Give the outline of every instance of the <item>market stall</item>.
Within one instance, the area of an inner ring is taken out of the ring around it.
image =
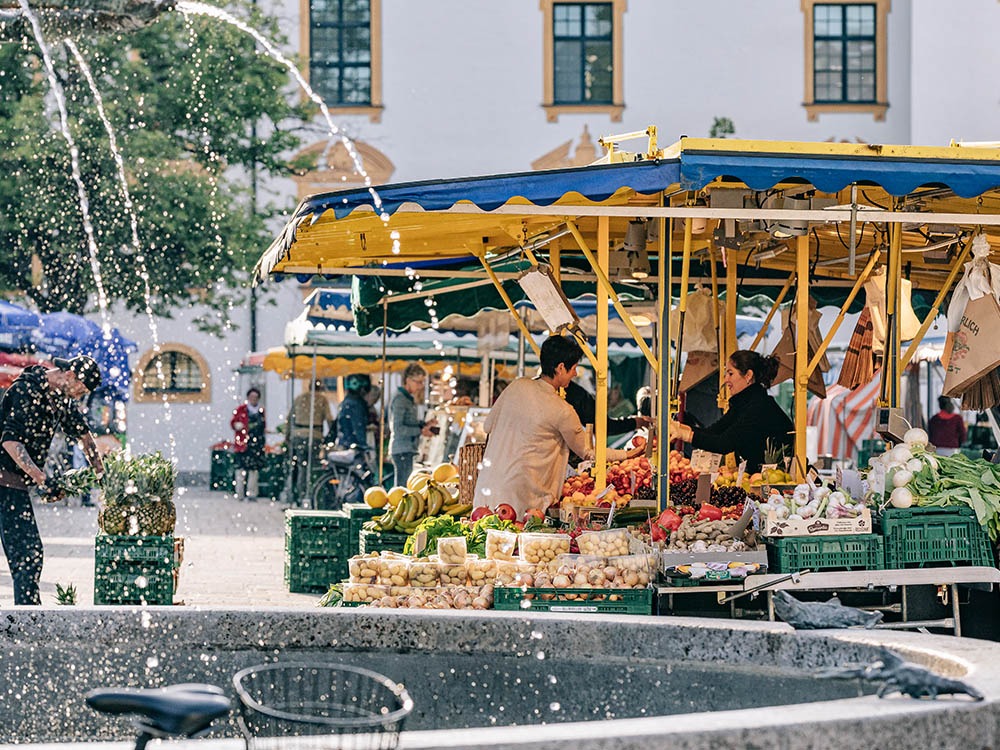
[[[593,340],[575,329],[598,376],[597,458],[592,477],[597,496],[606,486],[610,469],[603,455],[610,302],[657,376],[659,434],[677,412],[682,359],[687,355],[685,320],[694,283],[704,284],[723,305],[715,309],[719,373],[736,345],[737,295],[753,290],[775,300],[767,324],[787,298],[795,309],[783,311],[789,334],[787,366],[794,388],[795,455],[781,476],[734,477],[741,489],[776,494],[816,520],[864,517],[858,507],[867,496],[880,508],[884,494],[877,488],[824,488],[842,499],[824,504],[807,478],[805,439],[808,390],[846,313],[874,306],[879,311],[877,344],[865,350],[878,374],[877,430],[897,442],[905,430],[899,419],[902,372],[962,273],[977,236],[988,258],[1000,224],[1000,153],[991,148],[935,148],[685,139],[667,149],[657,149],[653,128],[601,141],[607,151],[602,163],[583,168],[379,187],[380,206],[373,212],[368,190],[345,191],[308,198],[258,264],[257,273],[346,273],[392,276],[377,266],[383,262],[478,262],[521,331],[529,331],[523,318],[493,265],[517,258],[532,271],[546,265],[557,283],[590,282],[596,290],[597,327]],[[636,329],[612,280],[640,278],[657,307],[657,338],[650,346]],[[653,457],[658,505],[672,504],[669,443],[661,439]],[[884,550],[870,539],[846,547],[868,558],[848,557],[850,566],[884,567]],[[830,330],[817,332],[811,318],[811,302],[837,305],[841,311]],[[618,143],[637,135],[650,140],[645,154],[621,153]],[[668,300],[679,299],[677,325],[666,314]],[[727,405],[727,394],[720,389],[719,404]],[[816,535],[806,528],[801,539]]]

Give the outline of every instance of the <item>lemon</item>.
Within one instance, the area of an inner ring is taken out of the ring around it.
[[[364,494],[364,500],[370,507],[378,509],[383,508],[389,501],[388,495],[382,487],[378,486],[374,486],[367,489]]]
[[[387,494],[387,502],[391,507],[396,508],[408,491],[406,487],[400,486],[393,486]]]

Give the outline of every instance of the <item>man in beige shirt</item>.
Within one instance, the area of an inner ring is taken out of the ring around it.
[[[310,482],[309,471],[310,465],[314,471],[319,465],[324,436],[327,428],[333,421],[330,407],[322,381],[316,380],[311,390],[307,387],[294,399],[292,407],[289,413],[288,430],[291,454],[290,471],[290,486],[293,493],[292,501],[297,502],[305,498]]]
[[[594,450],[574,409],[558,393],[574,379],[582,351],[573,339],[562,336],[552,336],[542,344],[540,355],[541,373],[537,378],[518,378],[503,391],[485,420],[484,428],[489,437],[475,492],[474,504],[478,506],[508,503],[516,509],[519,518],[529,509],[544,510],[559,498],[566,471],[570,451],[586,460],[594,459]],[[608,450],[608,460],[622,460],[642,452],[642,448],[632,451]]]

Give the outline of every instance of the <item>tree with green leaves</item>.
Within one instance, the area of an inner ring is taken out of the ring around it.
[[[72,135],[79,147],[81,172],[87,189],[104,286],[109,297],[138,312],[146,309],[144,272],[152,292],[152,307],[160,314],[195,303],[209,308],[201,325],[208,330],[225,325],[227,309],[244,302],[248,268],[270,238],[265,224],[276,208],[251,206],[249,190],[251,171],[264,177],[288,174],[287,157],[313,112],[290,98],[287,68],[255,50],[254,41],[239,30],[214,19],[169,12],[141,31],[78,39],[77,45],[91,68],[123,156],[128,184],[138,218],[139,249],[135,246],[109,141],[88,83],[66,46],[50,40],[53,58],[66,98]],[[24,293],[43,311],[85,312],[96,288],[67,146],[34,39],[0,42],[0,244],[0,289]],[[280,45],[276,22],[249,5],[235,12]]]

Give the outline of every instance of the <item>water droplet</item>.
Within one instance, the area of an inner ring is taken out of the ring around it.
[[[532,631],[531,634],[531,638],[534,639],[541,639],[543,638],[543,634],[541,632],[537,631]]]
[[[159,666],[159,660],[156,656],[151,656],[146,659],[146,667],[150,669],[155,668]]]
[[[538,651],[535,655],[537,660],[544,660],[545,658],[545,652],[543,651]]]
[[[549,704],[549,709],[554,712],[557,711],[561,710],[561,704],[558,702],[553,702]]]

